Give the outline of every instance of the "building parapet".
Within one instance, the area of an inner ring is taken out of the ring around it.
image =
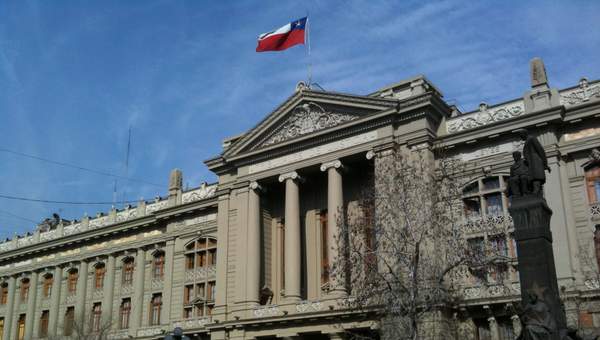
[[[446,133],[451,134],[474,129],[499,122],[514,119],[522,116],[531,114],[533,111],[526,110],[525,101],[522,97],[514,100],[490,106],[485,103],[481,103],[478,110],[467,112],[451,118],[446,121]],[[567,108],[593,101],[600,100],[600,80],[589,82],[586,78],[582,78],[577,86],[564,89],[557,91],[560,97],[559,104]]]
[[[149,215],[170,207],[168,198],[157,197],[151,203],[141,200],[137,207],[129,205],[121,210],[111,209],[108,214],[100,213],[94,218],[84,216],[81,221],[73,221],[66,225],[62,222],[54,229],[43,231],[36,230],[33,234],[28,233],[24,236],[15,235],[12,239],[0,242],[0,253],[39,243],[45,242],[80,233],[89,230],[102,228]],[[196,202],[212,198],[215,196],[217,189],[217,184],[204,184],[199,187],[182,193],[182,204]]]

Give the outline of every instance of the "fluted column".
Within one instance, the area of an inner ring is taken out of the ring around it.
[[[171,321],[171,310],[172,288],[172,283],[174,260],[174,255],[175,239],[166,241],[165,254],[165,273],[163,282],[164,286],[163,293],[163,298],[162,313],[161,320]]]
[[[8,280],[8,292],[6,312],[5,316],[4,331],[2,338],[2,340],[8,340],[12,339],[11,334],[12,326],[14,322],[14,309],[15,299],[16,283],[16,279],[14,276],[10,276]]]
[[[27,305],[26,319],[25,326],[25,339],[27,340],[32,339],[33,335],[33,330],[35,315],[35,308],[37,293],[38,273],[35,271],[33,271],[30,276],[28,296]]]
[[[115,279],[115,264],[116,258],[114,254],[109,254],[107,260],[105,281],[103,285],[102,315],[103,321],[103,325],[107,325],[112,322],[113,302],[115,285],[114,287]]]
[[[142,325],[143,309],[144,286],[145,272],[145,250],[141,248],[137,250],[135,262],[134,293],[134,297],[132,305],[132,316],[133,316],[130,329],[130,334],[134,336],[136,331]]]
[[[342,263],[339,253],[339,242],[342,242],[339,237],[340,233],[340,221],[343,211],[343,190],[341,169],[342,165],[338,159],[334,161],[325,163],[320,166],[321,171],[327,171],[328,177],[328,191],[327,189],[328,205],[327,237],[329,270],[330,292],[333,295],[345,296],[346,292],[344,281]]]
[[[257,182],[251,182],[248,199],[248,219],[247,248],[247,298],[248,302],[255,303],[259,303],[260,277],[260,233],[260,187]]]
[[[56,266],[54,270],[53,276],[53,280],[51,294],[51,300],[48,331],[51,336],[57,335],[57,329],[59,314],[60,298],[63,270],[60,266]]]
[[[286,300],[296,301],[301,299],[301,237],[299,207],[299,189],[298,184],[299,176],[296,171],[279,176],[279,182],[285,182],[285,225],[284,262],[285,284],[284,290]]]
[[[88,276],[88,263],[84,260],[80,262],[78,272],[78,276],[76,288],[76,294],[75,317],[75,322],[80,323],[85,322],[85,303],[87,286]]]

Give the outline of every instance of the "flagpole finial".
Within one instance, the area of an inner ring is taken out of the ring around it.
[[[296,86],[296,92],[300,92],[306,89],[310,89],[310,86],[306,86],[308,85],[303,81],[299,81]]]

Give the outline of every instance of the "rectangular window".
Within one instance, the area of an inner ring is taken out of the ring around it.
[[[191,307],[187,307],[185,308],[184,309],[184,319],[188,319],[193,317],[193,308]]]
[[[128,329],[129,327],[129,321],[131,310],[131,299],[127,298],[123,299],[120,307],[120,329]]]
[[[184,304],[189,304],[192,299],[193,301],[193,292],[194,286],[192,285],[186,285],[184,288]]]
[[[185,264],[186,270],[193,270],[195,266],[194,267],[194,262],[195,254],[186,254],[186,266]]]
[[[92,315],[92,331],[96,333],[100,331],[101,327],[101,320],[102,310],[101,303],[95,303],[93,304]]]
[[[134,263],[133,259],[129,259],[124,262],[123,267],[123,271],[122,284],[125,285],[131,285],[133,281]]]
[[[212,282],[208,282],[207,290],[206,295],[206,300],[209,301],[214,301],[215,290],[216,288],[216,282],[214,281],[210,281]]]
[[[39,334],[40,332],[40,337],[47,337],[48,333],[49,312],[48,310],[47,310],[43,311],[40,319],[40,327]]]
[[[199,268],[204,267],[205,267],[207,262],[206,259],[206,251],[202,251],[197,253],[197,265]]]
[[[494,194],[490,194],[485,196],[487,208],[487,214],[489,215],[498,216],[503,214],[502,202],[502,198],[500,193],[496,193]]]
[[[7,303],[8,293],[8,286],[7,284],[3,284],[0,288],[1,293],[0,294],[0,303],[1,305],[5,305]]]
[[[50,297],[53,283],[53,277],[51,276],[49,276],[44,278],[42,293],[44,298],[48,298]]]
[[[504,235],[497,235],[495,236],[490,236],[489,239],[490,244],[493,252],[494,252],[494,255],[507,256],[508,256],[508,245],[507,247],[506,239]]]
[[[0,340],[3,336],[4,330],[4,318],[0,318]]]
[[[17,328],[17,340],[24,340],[25,338],[25,323],[26,315],[24,314],[20,314],[18,319]]]
[[[21,285],[20,294],[21,302],[26,302],[28,298],[30,285],[29,279],[24,279],[21,281]]]
[[[464,205],[465,216],[468,218],[476,218],[480,216],[481,214],[481,206],[479,197],[473,197],[471,198],[467,198],[463,199]]]
[[[78,275],[77,271],[70,271],[68,275],[68,293],[72,295],[76,293]]]
[[[161,279],[163,278],[164,270],[164,253],[160,253],[154,256],[153,269],[153,277],[156,279]]]
[[[95,268],[95,288],[97,289],[101,289],[103,288],[105,273],[106,272],[105,267],[104,265],[99,265],[99,266]]]
[[[208,251],[208,265],[210,266],[214,266],[216,265],[217,255],[217,251],[216,249],[212,249]]]
[[[153,294],[151,302],[150,311],[150,325],[154,326],[156,325],[160,325],[160,318],[162,303],[162,294],[160,293],[156,293],[158,294]]]
[[[498,177],[491,177],[483,179],[483,184],[484,190],[491,190],[500,188],[500,178]]]
[[[74,307],[67,307],[67,309],[65,313],[64,328],[64,336],[68,336],[72,335],[74,326],[74,317],[75,315],[74,310],[75,312]]]

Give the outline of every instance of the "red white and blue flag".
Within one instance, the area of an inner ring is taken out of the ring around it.
[[[275,51],[281,51],[299,44],[305,44],[305,31],[307,23],[307,17],[305,17],[294,21],[284,26],[273,31],[261,34],[258,38],[258,44],[256,48],[256,52]]]

